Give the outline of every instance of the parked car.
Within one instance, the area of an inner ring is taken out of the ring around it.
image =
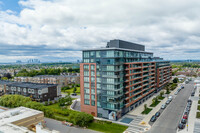
[[[171,96],[169,96],[168,99],[173,99],[173,97]]]
[[[70,94],[73,96],[77,96],[77,94],[75,93]]]
[[[189,113],[189,111],[187,110],[185,110],[184,115],[186,114],[187,116]]]
[[[184,86],[182,86],[181,89],[184,89]]]
[[[186,110],[189,111],[190,111],[190,107],[187,107]]]
[[[182,119],[181,122],[182,124],[186,124],[187,120],[186,119]]]
[[[180,129],[184,129],[185,127],[185,125],[181,123],[178,125],[179,130]]]
[[[166,104],[169,104],[170,102],[170,100],[168,100],[167,99]]]
[[[178,93],[178,91],[177,91],[173,94],[177,95]]]
[[[187,107],[191,108],[191,103],[190,105],[188,102]]]
[[[192,103],[192,100],[190,99],[189,98],[187,102],[189,103]]]
[[[186,115],[187,114],[183,115],[183,119],[187,119],[189,117]]]
[[[157,117],[161,116],[160,115],[160,112],[156,112],[155,115]]]
[[[150,120],[151,122],[155,122],[156,121],[156,117],[157,116],[153,115]]]
[[[195,92],[193,92],[192,91],[191,96],[194,96],[195,94]]]
[[[166,104],[163,104],[161,107],[161,109],[165,109],[166,108]]]

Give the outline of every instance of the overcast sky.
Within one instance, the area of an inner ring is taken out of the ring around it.
[[[14,62],[17,60],[25,61],[30,58],[36,58],[42,61],[68,61],[81,59],[81,49],[90,48],[95,48],[104,47],[109,40],[116,39],[120,39],[132,42],[143,44],[146,46],[146,51],[154,52],[155,56],[163,57],[168,60],[181,59],[200,59],[200,7],[200,0],[0,0],[0,62]]]

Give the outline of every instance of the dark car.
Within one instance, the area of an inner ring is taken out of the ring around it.
[[[181,123],[178,125],[179,130],[180,129],[184,129],[185,125]]]
[[[195,92],[193,92],[192,91],[191,96],[194,96],[195,94]]]
[[[153,115],[150,120],[151,122],[155,122],[156,121],[156,117],[157,116]]]
[[[190,107],[188,107],[185,109],[189,112],[190,111]]]
[[[70,94],[73,96],[77,96],[77,94],[75,93]]]
[[[182,119],[181,122],[182,124],[186,124],[187,120],[186,119]]]
[[[192,103],[192,100],[190,99],[189,98],[187,102],[190,103],[188,102]]]
[[[190,112],[186,110],[184,113],[184,114],[188,115],[189,113]]]
[[[184,86],[182,86],[181,89],[184,89]]]
[[[190,108],[191,106],[192,105],[188,103],[187,106],[187,108]]]
[[[158,117],[160,116],[160,112],[156,112],[155,116]]]

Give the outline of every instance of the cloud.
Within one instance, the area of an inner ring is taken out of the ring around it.
[[[160,56],[166,59],[180,59],[197,58],[198,53],[195,49],[200,48],[199,44],[200,40],[199,27],[200,20],[199,11],[200,1],[196,0],[179,0],[175,1],[171,0],[166,1],[154,0],[136,0],[132,1],[114,0],[105,1],[93,0],[49,0],[20,0],[19,3],[22,8],[22,10],[17,14],[11,11],[0,11],[0,47],[9,47],[4,50],[0,50],[0,57],[5,54],[9,56],[15,55],[19,58],[28,56],[32,56],[36,58],[45,59],[50,56],[53,60],[60,59],[66,59],[72,57],[81,58],[81,52],[77,51],[87,48],[95,48],[104,47],[107,41],[114,39],[121,39],[146,45],[146,50],[155,53],[155,56]],[[16,48],[9,51],[9,48]]]

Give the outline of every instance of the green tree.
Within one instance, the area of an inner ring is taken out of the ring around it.
[[[144,110],[148,109],[147,108],[147,104],[144,104]]]
[[[75,86],[73,89],[73,93],[76,93],[77,89]]]
[[[58,103],[59,101],[59,106],[67,106],[72,104],[72,97],[71,99],[70,95],[67,95],[63,98],[59,99]]]
[[[178,78],[174,78],[173,81],[173,83],[178,83]]]

